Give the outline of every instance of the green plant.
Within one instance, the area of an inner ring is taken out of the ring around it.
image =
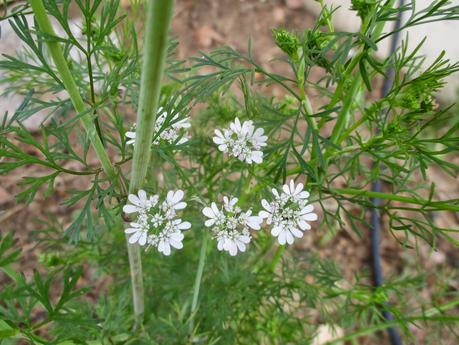
[[[366,226],[365,209],[371,207],[370,197],[383,199],[379,209],[404,251],[421,241],[435,248],[438,240],[457,246],[453,230],[439,226],[432,217],[433,212],[459,212],[459,200],[436,200],[435,184],[428,184],[426,169],[435,166],[455,177],[459,167],[449,159],[457,151],[459,121],[455,113],[438,107],[434,100],[446,77],[458,71],[459,65],[446,60],[443,53],[426,69],[417,53],[423,42],[410,51],[406,39],[396,53],[382,60],[375,56],[378,43],[396,33],[387,26],[401,11],[410,15],[399,30],[434,21],[458,19],[459,8],[443,0],[435,0],[428,8],[417,10],[414,2],[397,9],[394,1],[353,1],[353,7],[363,21],[359,32],[338,32],[332,24],[334,10],[324,6],[315,26],[300,34],[278,28],[272,35],[284,56],[285,74],[270,72],[254,59],[250,41],[246,55],[226,46],[180,62],[174,55],[176,40],[166,40],[174,1],[149,1],[144,19],[138,7],[125,15],[117,0],[75,1],[83,19],[83,38],[72,31],[68,13],[71,0],[51,1],[34,0],[5,16],[26,46],[18,57],[6,56],[0,62],[9,91],[25,94],[24,102],[0,127],[0,173],[5,176],[31,164],[40,168],[40,175],[25,177],[18,199],[29,203],[39,194],[51,195],[59,175],[74,175],[87,183],[87,189],[69,191],[65,206],[78,208],[66,230],[50,216],[35,235],[42,251],[40,259],[43,269],[27,278],[15,267],[21,255],[11,235],[3,235],[0,246],[0,268],[9,277],[0,294],[0,339],[8,344],[20,339],[39,344],[255,344],[309,344],[315,336],[318,322],[338,326],[346,331],[340,341],[353,340],[397,324],[408,341],[412,338],[409,326],[424,321],[432,331],[456,324],[457,291],[449,292],[447,283],[438,287],[438,299],[423,302],[415,298],[426,280],[425,274],[404,274],[373,290],[365,274],[346,279],[332,257],[324,260],[316,253],[304,253],[285,248],[305,232],[320,215],[313,231],[332,241],[336,227],[349,226],[360,239]],[[374,84],[391,67],[396,75],[389,93],[380,97],[367,97]],[[46,108],[50,115],[38,134],[29,133],[21,122]],[[135,23],[145,19],[143,54],[139,52]],[[89,266],[94,269],[91,284],[82,288],[77,283]],[[283,97],[273,98],[260,90],[266,84],[283,90]],[[370,184],[381,177],[385,192],[369,191]],[[67,92],[64,96],[47,101],[39,97],[48,92]],[[136,130],[131,132],[127,112],[137,111]],[[49,18],[53,17],[64,34],[56,35]],[[310,96],[312,90],[321,97],[320,108]],[[451,128],[431,131],[448,119]],[[392,312],[394,321],[384,320],[383,311]],[[194,111],[197,103],[205,103],[204,110]],[[141,264],[141,245],[148,247]],[[34,26],[24,15],[34,13]],[[129,237],[126,256],[124,230]],[[319,80],[310,71],[319,68]],[[456,271],[448,279],[457,279]],[[69,116],[70,107],[77,113]]]

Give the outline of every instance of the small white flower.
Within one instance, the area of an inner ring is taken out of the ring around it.
[[[222,130],[216,129],[213,139],[214,143],[218,145],[218,149],[224,153],[228,153],[242,161],[244,161],[249,164],[256,163],[261,163],[263,159],[263,153],[260,149],[267,145],[267,136],[264,136],[264,130],[261,128],[255,128],[252,121],[245,121],[241,124],[240,120],[237,117],[234,122],[230,123],[230,127]]]
[[[191,228],[191,223],[187,222],[184,222],[180,219],[176,219],[167,222],[165,226],[165,231],[163,231],[157,235],[149,235],[148,240],[149,245],[157,247],[158,251],[164,255],[169,256],[171,252],[171,247],[178,249],[182,249],[184,236],[181,230],[186,230]]]
[[[146,192],[143,190],[139,190],[137,195],[132,194],[128,195],[128,199],[131,203],[131,205],[126,205],[123,207],[123,211],[128,214],[137,212],[148,211],[152,207],[156,205],[159,199],[157,195],[152,196],[148,198]]]
[[[276,237],[281,245],[293,243],[295,238],[302,238],[305,230],[310,230],[312,226],[307,222],[316,221],[318,218],[317,214],[313,212],[314,208],[308,201],[309,193],[303,190],[303,184],[299,183],[296,187],[292,179],[289,184],[283,186],[283,192],[279,193],[275,188],[272,191],[275,198],[270,202],[264,199],[261,202],[264,209],[259,212],[259,216],[267,220],[267,224],[272,225],[271,234]]]
[[[258,216],[251,216],[252,212],[250,209],[244,213],[240,208],[236,206],[238,199],[224,196],[224,204],[222,209],[219,209],[215,202],[212,202],[210,207],[205,207],[201,212],[208,218],[205,222],[205,226],[210,228],[211,233],[217,241],[217,248],[221,251],[227,251],[232,256],[237,255],[238,251],[245,252],[247,244],[251,241],[250,229],[259,230],[263,219]]]
[[[162,139],[170,144],[175,144],[180,145],[185,143],[189,140],[186,135],[186,129],[190,128],[191,126],[188,118],[186,118],[179,120],[179,114],[175,114],[170,120],[168,125],[164,129],[164,124],[169,114],[160,107],[158,110],[159,115],[157,117],[155,125],[155,133],[159,133],[159,135],[153,142],[154,144],[158,145]]]
[[[134,124],[131,131],[127,131],[125,134],[125,135],[129,140],[126,141],[126,144],[129,145],[133,145],[135,144],[136,132],[134,131],[136,126]]]
[[[131,244],[138,243],[142,246],[146,244],[148,231],[148,228],[142,223],[131,222],[130,224],[130,228],[125,229],[125,233],[128,234],[132,234],[129,239],[129,243]]]
[[[170,144],[175,144],[180,145],[185,143],[189,140],[186,134],[186,130],[191,127],[191,125],[188,118],[184,118],[179,121],[179,114],[176,114],[171,118],[166,126],[164,125],[168,116],[168,114],[161,106],[158,110],[158,114],[156,120],[154,129],[155,137],[152,144],[158,145],[162,140]],[[135,123],[130,131],[126,131],[125,135],[129,140],[125,143],[128,145],[135,144],[136,135],[135,128]]]
[[[159,197],[155,195],[148,197],[144,190],[139,190],[137,195],[131,194],[127,197],[130,203],[123,207],[123,211],[128,214],[135,213],[136,217],[135,221],[131,222],[129,227],[125,229],[125,233],[130,235],[128,243],[133,244],[137,243],[142,246],[146,245],[156,247],[161,254],[170,255],[171,251],[171,247],[178,249],[183,247],[182,241],[184,237],[182,231],[191,228],[191,224],[177,217],[177,211],[182,210],[187,206],[186,202],[182,201],[184,194],[183,190],[171,191],[168,192],[164,201],[159,204]]]

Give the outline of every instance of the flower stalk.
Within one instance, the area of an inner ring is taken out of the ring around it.
[[[174,0],[150,0],[147,4],[146,27],[143,50],[143,61],[139,102],[136,125],[136,135],[133,158],[132,173],[129,189],[130,194],[136,193],[144,186],[151,155],[151,147],[158,106],[163,70],[167,48],[167,39],[173,11]],[[144,293],[140,247],[136,244],[132,245],[128,243],[128,252],[130,264],[133,295],[134,316],[137,324],[141,324],[144,312]]]
[[[48,48],[65,88],[69,94],[72,104],[77,112],[81,114],[87,112],[80,119],[85,130],[100,162],[104,171],[110,180],[114,181],[116,176],[116,172],[110,160],[90,115],[80,94],[77,86],[66,61],[62,50],[60,44],[56,41],[45,39]],[[31,0],[30,2],[38,25],[41,31],[47,35],[52,36],[57,36],[48,17],[42,0]]]
[[[201,246],[198,266],[193,291],[193,295],[191,309],[190,332],[192,332],[194,327],[194,318],[195,314],[198,304],[199,293],[202,279],[203,272],[205,264],[208,244],[208,238],[209,236],[206,229]]]

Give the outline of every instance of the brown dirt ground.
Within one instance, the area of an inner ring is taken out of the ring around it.
[[[265,65],[279,54],[279,50],[273,43],[270,30],[275,27],[285,27],[300,31],[311,26],[313,19],[311,15],[301,8],[296,8],[295,1],[267,0],[198,0],[177,0],[173,25],[173,32],[179,39],[180,43],[178,51],[179,57],[183,58],[196,54],[200,50],[208,50],[226,43],[242,51],[246,51],[248,37],[252,38],[256,59]],[[17,204],[12,196],[22,189],[16,185],[24,176],[39,175],[44,172],[34,167],[28,167],[12,175],[0,177],[0,228],[2,232],[13,230],[25,255],[20,268],[27,275],[31,274],[37,263],[36,253],[34,249],[35,243],[31,235],[33,231],[43,226],[38,219],[46,219],[50,214],[54,215],[63,226],[68,223],[73,210],[59,204],[67,196],[65,190],[72,188],[83,189],[87,181],[64,177],[59,180],[57,191],[45,199],[41,193],[30,205]],[[459,252],[448,244],[440,241],[437,251],[433,251],[423,243],[418,243],[418,257],[414,250],[400,250],[400,246],[390,232],[385,229],[382,240],[382,262],[386,275],[397,275],[421,265],[425,271],[433,274],[420,296],[427,301],[431,298],[436,283],[434,273],[440,270],[455,270],[459,265]],[[305,236],[304,241],[295,247],[300,250],[311,250],[319,253],[322,258],[330,257],[341,263],[346,277],[351,281],[355,274],[369,268],[369,241],[367,229],[363,229],[361,238],[347,228],[343,228],[330,241],[320,244],[325,231],[311,232],[311,236]],[[429,179],[436,182],[438,199],[459,198],[459,184],[457,179],[449,177],[437,169],[430,169]],[[458,214],[446,213],[436,217],[436,222],[441,226],[458,229]],[[421,345],[427,329],[413,328],[415,336]],[[362,340],[361,344],[382,344],[386,342],[374,338]],[[456,291],[459,287],[457,282],[451,282],[451,289]],[[273,95],[279,95],[280,90],[272,89]]]

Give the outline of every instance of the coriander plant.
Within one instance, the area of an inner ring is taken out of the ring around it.
[[[429,66],[418,52],[424,41],[409,49],[407,35],[394,52],[385,58],[375,55],[379,44],[408,28],[436,21],[459,19],[459,7],[446,0],[435,0],[426,8],[418,8],[415,1],[400,5],[395,1],[352,0],[352,8],[362,20],[359,32],[335,31],[333,16],[338,9],[323,5],[315,25],[301,33],[273,27],[273,38],[281,56],[267,69],[254,56],[250,39],[245,53],[226,46],[179,61],[174,54],[181,37],[169,38],[174,0],[132,1],[129,13],[120,6],[119,0],[31,0],[4,11],[4,16],[24,45],[15,56],[3,55],[0,64],[8,94],[22,94],[25,98],[14,114],[4,114],[0,129],[0,173],[7,177],[33,165],[38,173],[22,178],[17,202],[30,203],[39,195],[52,196],[59,178],[67,175],[87,188],[68,188],[63,205],[75,211],[65,228],[51,213],[32,234],[40,262],[32,277],[21,272],[21,253],[11,229],[2,229],[0,241],[0,268],[4,274],[0,296],[0,344],[311,344],[323,325],[340,331],[329,344],[357,343],[361,339],[380,344],[381,331],[396,326],[406,343],[417,343],[413,327],[425,327],[433,337],[424,340],[433,344],[457,340],[459,295],[446,280],[458,280],[457,271],[435,284],[435,298],[425,300],[417,298],[427,279],[422,269],[390,277],[374,288],[367,271],[346,278],[341,269],[347,263],[323,256],[315,247],[300,251],[295,248],[307,237],[333,242],[340,228],[348,228],[364,247],[369,225],[367,210],[375,208],[383,222],[383,230],[398,240],[398,249],[416,257],[419,246],[435,247],[441,242],[457,248],[456,230],[437,225],[433,215],[459,211],[459,199],[439,199],[434,185],[428,178],[428,169],[434,167],[456,177],[459,167],[452,159],[458,148],[459,117],[453,107],[440,107],[434,98],[449,76],[459,70],[459,64],[446,60],[443,53]],[[49,113],[36,134],[28,131],[22,123],[40,111]],[[393,81],[387,91],[380,95],[374,85],[393,72]],[[82,22],[75,26],[69,14],[76,7]],[[375,181],[382,181],[382,191],[370,188]],[[403,14],[405,19],[399,27],[391,25]],[[281,97],[271,97],[272,89],[281,90]]]

